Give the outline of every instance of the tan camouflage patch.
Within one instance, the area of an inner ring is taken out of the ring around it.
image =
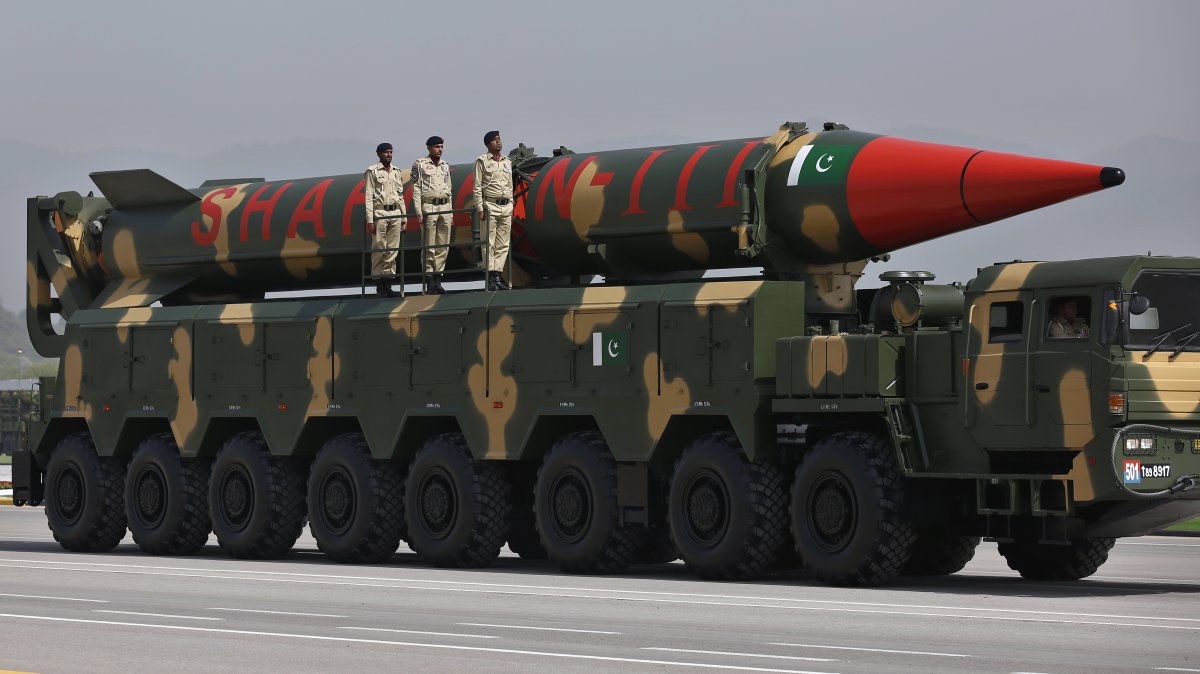
[[[808,239],[818,248],[826,252],[835,253],[839,250],[838,235],[841,226],[834,211],[828,206],[823,204],[816,204],[804,207],[800,230],[802,235]]]
[[[168,364],[168,371],[177,396],[176,407],[170,421],[172,431],[181,450],[191,455],[199,448],[201,433],[198,408],[192,396],[193,344],[189,330],[180,325],[173,332],[174,357]]]
[[[312,389],[312,398],[309,405],[310,414],[322,416],[328,413],[329,405],[332,400],[334,364],[332,359],[333,349],[333,322],[329,316],[320,316],[316,318],[312,342],[313,350],[307,365],[307,370]]]
[[[672,245],[679,251],[694,260],[702,263],[708,260],[710,255],[709,246],[703,235],[696,232],[684,232],[685,221],[683,215],[678,211],[670,211],[668,215],[668,224],[667,231],[671,236]]]
[[[593,161],[586,166],[581,173],[572,194],[570,218],[575,230],[581,241],[586,240],[587,230],[599,223],[602,215],[605,202],[603,185],[592,186],[593,179],[599,170],[598,162]]]

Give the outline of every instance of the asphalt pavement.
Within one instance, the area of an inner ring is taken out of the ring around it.
[[[387,564],[355,566],[328,563],[306,534],[284,561],[241,561],[228,558],[213,541],[196,557],[144,556],[128,538],[111,554],[75,554],[62,551],[53,541],[40,508],[1,507],[0,526],[0,669],[31,672],[396,671],[530,671],[539,668],[570,672],[717,670],[773,672],[1200,672],[1200,539],[1152,537],[1120,541],[1097,576],[1075,583],[1028,582],[1009,571],[993,545],[986,542],[964,571],[950,577],[906,578],[884,589],[828,588],[801,571],[785,571],[756,582],[724,583],[699,581],[679,563],[636,567],[621,576],[570,576],[545,563],[524,561],[506,552],[492,568],[477,570],[436,569],[423,565],[404,547]]]

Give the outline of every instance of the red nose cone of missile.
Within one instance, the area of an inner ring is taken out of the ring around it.
[[[866,144],[857,155],[847,178],[847,199],[853,221],[864,240],[881,250],[892,250],[1029,211],[1123,183],[1125,175],[1120,169],[882,137]]]

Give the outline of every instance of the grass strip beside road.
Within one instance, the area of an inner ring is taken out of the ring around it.
[[[1167,531],[1180,532],[1200,532],[1200,518],[1195,518],[1170,527]]]
[[[11,464],[12,459],[11,455],[5,454],[0,455],[0,464]]]

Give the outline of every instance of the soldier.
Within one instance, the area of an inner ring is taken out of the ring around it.
[[[491,290],[506,290],[510,288],[501,275],[508,256],[513,207],[513,185],[511,160],[501,154],[502,144],[499,130],[486,132],[484,139],[488,152],[476,159],[474,166],[473,192],[475,207],[485,228],[488,244],[488,254],[486,262],[487,278],[486,289]]]
[[[1087,337],[1089,333],[1086,321],[1078,317],[1077,301],[1073,298],[1065,298],[1057,304],[1057,315],[1049,322],[1048,333],[1051,338],[1078,338]]]
[[[424,270],[427,276],[427,291],[432,294],[441,294],[445,292],[441,284],[441,279],[447,257],[450,238],[452,214],[445,212],[451,210],[452,196],[451,170],[449,164],[442,161],[444,142],[440,136],[432,136],[426,140],[428,155],[413,161],[411,176],[415,215],[421,220],[425,250],[424,257]]]
[[[372,274],[376,279],[377,294],[384,297],[394,297],[398,295],[391,287],[390,277],[395,275],[397,253],[405,214],[401,171],[392,165],[393,146],[389,143],[380,143],[376,150],[379,161],[367,168],[364,175],[366,223],[373,233],[372,242]]]

